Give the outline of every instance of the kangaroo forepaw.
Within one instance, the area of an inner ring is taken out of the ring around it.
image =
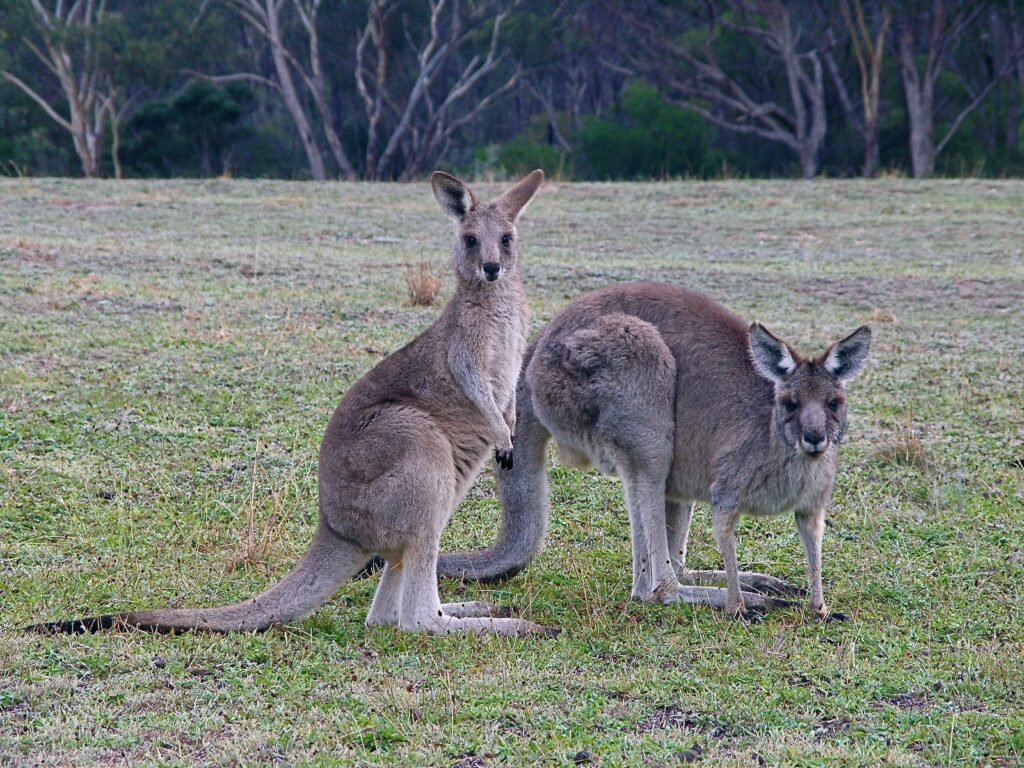
[[[504,450],[495,447],[494,452],[495,460],[498,466],[503,469],[509,470],[513,468],[513,452],[512,448]]]
[[[366,578],[383,569],[385,565],[384,559],[375,555],[364,566],[353,578],[353,580]]]

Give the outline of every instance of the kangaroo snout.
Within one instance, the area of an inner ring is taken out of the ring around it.
[[[815,431],[805,431],[802,436],[801,443],[801,447],[805,453],[814,456],[818,455],[824,452],[827,447],[828,442],[824,433]]]
[[[499,262],[488,262],[483,264],[482,268],[486,279],[489,281],[493,281],[498,278],[501,267]]]

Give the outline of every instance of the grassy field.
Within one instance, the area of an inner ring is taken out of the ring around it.
[[[610,283],[653,278],[695,286],[809,351],[867,321],[876,333],[869,367],[850,387],[850,425],[825,543],[826,598],[846,623],[814,624],[798,609],[775,612],[758,624],[733,623],[708,608],[630,604],[628,527],[618,481],[552,466],[552,528],[546,547],[525,574],[492,589],[443,582],[442,598],[484,596],[566,630],[555,640],[420,637],[362,625],[377,578],[350,583],[309,620],[259,635],[157,637],[135,632],[56,638],[23,635],[23,623],[119,609],[220,603],[250,596],[276,579],[304,550],[316,517],[316,452],[329,415],[348,385],[430,322],[440,308],[412,308],[405,294],[406,266],[426,259],[447,275],[451,230],[425,185],[358,185],[261,182],[97,182],[2,180],[0,184],[0,764],[160,764],[571,765],[575,756],[598,765],[1021,765],[1024,757],[1024,184],[1011,182],[751,182],[547,185],[525,216],[520,229],[535,329],[578,293]],[[803,582],[806,568],[794,524],[786,517],[740,525],[740,566]],[[445,532],[444,547],[485,545],[496,532],[498,509],[487,469]],[[707,568],[719,563],[705,509],[695,520],[690,563]]]

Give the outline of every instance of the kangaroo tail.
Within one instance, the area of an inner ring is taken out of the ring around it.
[[[551,437],[537,418],[532,405],[532,395],[525,376],[521,374],[517,388],[517,417],[514,438],[514,466],[509,469],[496,468],[497,487],[502,511],[502,521],[497,540],[493,547],[482,550],[441,554],[438,563],[438,574],[445,577],[490,582],[511,578],[524,569],[539,549],[546,533],[548,517],[547,445]]]
[[[191,630],[218,632],[264,630],[273,625],[287,623],[308,615],[329,599],[341,585],[352,578],[365,564],[370,553],[362,550],[353,543],[337,536],[321,522],[305,555],[282,580],[261,594],[244,602],[220,607],[192,609],[162,609],[151,611],[130,612],[31,625],[25,630],[51,634],[91,632],[125,626],[156,632],[169,633]]]

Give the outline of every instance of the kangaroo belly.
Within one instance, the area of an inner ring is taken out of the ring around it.
[[[581,470],[587,470],[592,467],[592,463],[590,459],[584,452],[580,451],[574,447],[561,443],[557,443],[558,452],[558,458],[561,464],[570,468]]]
[[[558,447],[558,458],[562,464],[573,469],[586,470],[593,468],[604,474],[615,474],[625,458],[622,450],[606,440],[599,434],[588,432],[571,434],[563,428],[556,427],[551,433]]]

